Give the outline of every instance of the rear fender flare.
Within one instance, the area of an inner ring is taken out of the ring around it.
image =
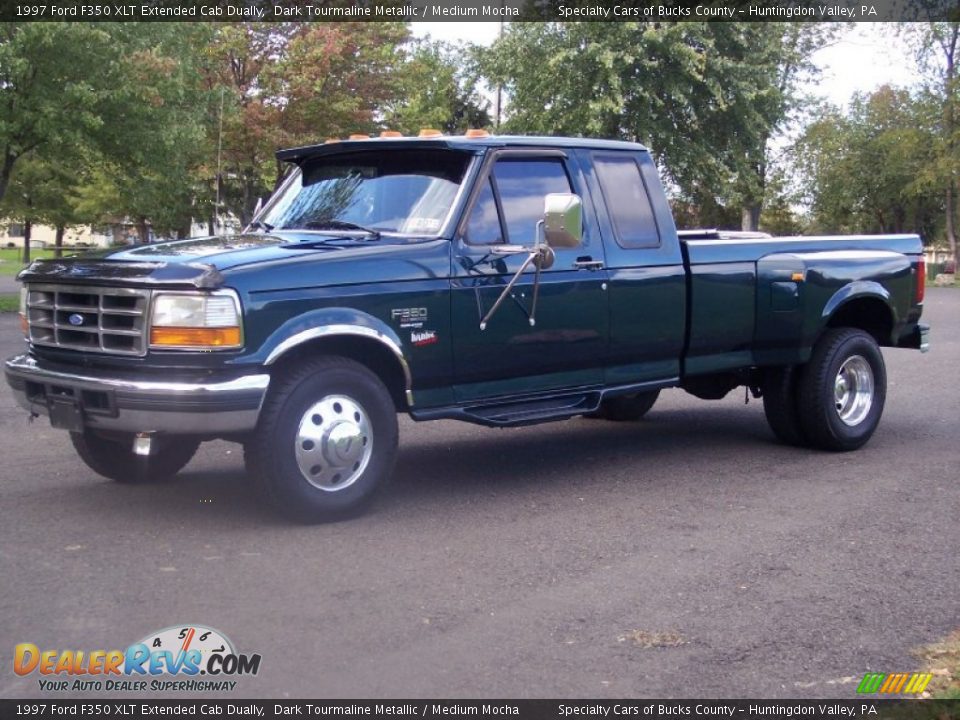
[[[853,301],[866,299],[880,300],[887,309],[892,328],[898,325],[898,315],[890,293],[884,286],[875,281],[860,280],[848,283],[835,292],[826,303],[821,314],[815,337],[819,337],[826,328],[833,317],[845,306]]]

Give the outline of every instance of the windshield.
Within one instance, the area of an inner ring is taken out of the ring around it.
[[[324,157],[304,162],[300,172],[258,220],[273,229],[303,229],[343,233],[356,231],[376,233],[384,232],[408,235],[432,235],[440,231],[453,203],[472,155],[456,151],[418,148],[367,151]]]

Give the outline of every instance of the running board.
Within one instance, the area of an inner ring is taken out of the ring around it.
[[[411,411],[411,416],[418,421],[442,419],[454,419],[490,427],[515,427],[553,421],[590,413],[595,411],[599,408],[602,392],[596,390],[521,401],[481,404]]]

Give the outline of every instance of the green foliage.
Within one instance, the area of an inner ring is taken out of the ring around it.
[[[409,36],[403,23],[261,23],[218,24],[215,36],[204,49],[204,75],[207,87],[215,97],[224,97],[221,187],[222,197],[227,209],[246,223],[259,197],[272,193],[286,168],[276,163],[274,153],[277,149],[360,132],[378,131],[380,110],[396,102],[402,92],[393,75],[404,58],[399,49]],[[208,138],[220,138],[219,111],[207,120]]]
[[[110,35],[104,26],[67,23],[1,23],[0,28],[0,202],[4,198],[17,161],[32,153],[43,151],[54,157],[58,149],[87,144],[104,123],[104,103],[115,82]]]
[[[856,96],[846,114],[832,107],[825,109],[821,118],[809,126],[796,147],[798,162],[803,174],[803,187],[813,215],[813,229],[822,232],[852,233],[916,231],[929,238],[935,233],[943,210],[941,194],[929,177],[929,168],[937,162],[936,111],[925,96],[886,86],[867,96]]]
[[[576,135],[633,140],[647,144],[653,150],[669,185],[684,207],[703,220],[713,216],[726,221],[738,214],[740,204],[761,204],[765,195],[767,144],[772,135],[786,123],[801,100],[797,84],[810,69],[809,54],[829,39],[829,33],[810,24],[776,23],[619,22],[615,23],[520,23],[511,25],[501,40],[481,56],[481,66],[492,84],[502,84],[509,97],[507,132]]]
[[[162,23],[111,24],[31,23],[5,25],[0,43],[0,152],[4,152],[9,172],[0,174],[0,196],[7,188],[3,214],[60,226],[109,218],[134,218],[144,229],[149,220],[160,234],[189,224],[192,196],[189,182],[203,135],[197,108],[199,97],[193,51],[208,29]]]
[[[395,105],[387,110],[385,124],[389,128],[407,134],[416,134],[421,128],[435,128],[450,134],[460,134],[469,128],[486,128],[492,123],[486,103],[478,89],[478,77],[470,61],[471,53],[465,46],[422,40],[411,43],[407,51],[407,57],[396,73],[401,94]]]

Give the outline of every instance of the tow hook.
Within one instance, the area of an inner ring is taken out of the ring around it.
[[[133,443],[133,451],[135,455],[147,457],[151,454],[152,444],[152,434],[148,433],[142,432],[136,434]]]

